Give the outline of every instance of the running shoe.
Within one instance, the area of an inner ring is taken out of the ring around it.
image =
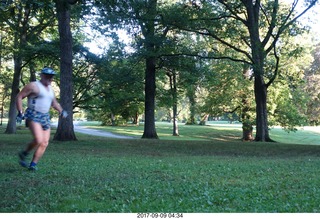
[[[22,150],[18,155],[19,155],[20,161],[19,159],[19,164],[23,167],[27,167],[28,166],[26,162],[26,160],[27,156],[25,155],[24,154]]]

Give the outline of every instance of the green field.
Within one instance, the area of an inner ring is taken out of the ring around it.
[[[235,125],[226,127],[222,124],[209,126],[179,126],[180,137],[171,137],[171,126],[164,123],[157,123],[157,129],[160,139],[156,140],[140,139],[143,126],[109,127],[98,127],[94,124],[84,124],[119,133],[125,133],[138,137],[131,140],[115,139],[77,134],[78,142],[51,142],[44,156],[38,165],[40,169],[36,172],[31,172],[19,166],[17,154],[31,138],[28,130],[20,127],[16,135],[3,135],[4,127],[0,127],[1,185],[0,212],[152,212],[195,212],[199,213],[214,212],[311,212],[320,212],[320,157],[319,132],[306,130],[288,134],[280,129],[273,129],[271,137],[281,143],[241,142],[241,126]]]
[[[238,142],[242,135],[241,130],[242,132],[241,124],[230,124],[227,122],[222,121],[220,122],[208,122],[208,125],[204,126],[195,125],[191,126],[185,125],[180,122],[178,126],[179,130],[179,136],[172,136],[172,124],[163,122],[156,122],[156,128],[157,132],[160,139],[173,140],[205,140],[216,141],[214,140],[223,141],[234,141]],[[278,127],[270,128],[270,135],[272,139],[280,143],[320,145],[320,127],[308,127],[298,128],[298,131],[289,133]],[[138,138],[142,136],[144,128],[143,123],[138,126],[129,125],[123,126],[118,126],[114,127],[110,126],[100,126],[98,122],[80,122],[79,125],[84,126],[90,128],[98,129],[118,134],[125,135],[134,136]]]

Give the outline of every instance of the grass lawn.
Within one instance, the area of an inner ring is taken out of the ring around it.
[[[157,132],[160,139],[171,140],[205,140],[216,141],[214,140],[223,141],[234,141],[238,142],[242,135],[242,128],[241,124],[230,124],[226,122],[223,121],[219,122],[209,122],[207,126],[190,126],[179,123],[179,137],[175,136],[172,136],[172,124],[164,122],[156,122],[156,128]],[[270,130],[270,135],[272,139],[280,143],[299,144],[320,145],[320,127],[307,127],[301,128],[296,132],[286,132],[279,127],[275,127]],[[142,123],[140,126],[129,125],[125,126],[100,126],[100,123],[96,122],[82,122],[77,125],[84,126],[90,128],[98,129],[111,132],[117,134],[127,135],[132,136],[139,138],[143,135],[144,127]]]
[[[195,212],[199,213],[216,212],[320,212],[320,145],[315,145],[318,140],[299,139],[310,135],[300,133],[298,144],[246,142],[240,142],[241,132],[235,127],[229,128],[227,132],[223,127],[180,127],[180,137],[170,137],[170,126],[161,123],[157,129],[161,140],[134,139],[128,140],[99,137],[77,134],[78,142],[51,142],[39,165],[39,172],[30,172],[18,165],[17,154],[31,138],[28,130],[21,128],[16,135],[4,135],[4,127],[0,127],[1,166],[0,185],[0,212],[139,212]],[[139,136],[142,127],[118,127],[114,132],[124,132]],[[282,131],[272,131],[274,139],[284,142],[289,137]],[[309,131],[316,137],[319,133]]]

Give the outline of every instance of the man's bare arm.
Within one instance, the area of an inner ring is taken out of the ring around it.
[[[58,114],[61,114],[63,110],[63,109],[56,99],[55,97],[52,102],[52,107],[60,113]]]
[[[39,89],[38,88],[35,84],[34,82],[31,82],[22,89],[18,94],[16,98],[16,105],[18,112],[22,113],[23,112],[22,101],[25,97],[29,97],[28,96],[33,94],[36,95],[39,93]]]

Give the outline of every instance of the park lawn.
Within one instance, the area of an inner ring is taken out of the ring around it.
[[[156,122],[156,127],[157,133],[160,139],[173,140],[204,140],[237,141],[242,138],[242,125],[239,123],[230,124],[225,121],[217,121],[213,122],[208,122],[206,126],[192,125],[184,125],[183,123],[179,123],[178,127],[179,131],[179,136],[172,136],[172,123],[164,122]],[[308,127],[298,128],[298,131],[294,132],[287,132],[279,127],[270,128],[270,137],[274,140],[280,143],[318,145],[320,145],[320,127]],[[142,123],[138,126],[128,124],[121,126],[101,126],[99,122],[80,122],[78,125],[84,126],[90,128],[98,129],[114,133],[116,134],[132,136],[139,138],[143,135],[144,127]]]
[[[72,142],[51,142],[43,158],[39,164],[39,172],[30,172],[18,165],[17,153],[30,139],[29,131],[24,129],[18,131],[17,135],[5,135],[0,127],[0,138],[1,174],[0,178],[1,192],[0,206],[2,212],[164,212],[320,212],[320,146],[276,143],[242,142],[236,138],[216,139],[191,141],[136,139],[129,140],[119,139],[113,139],[77,134],[78,141]]]

